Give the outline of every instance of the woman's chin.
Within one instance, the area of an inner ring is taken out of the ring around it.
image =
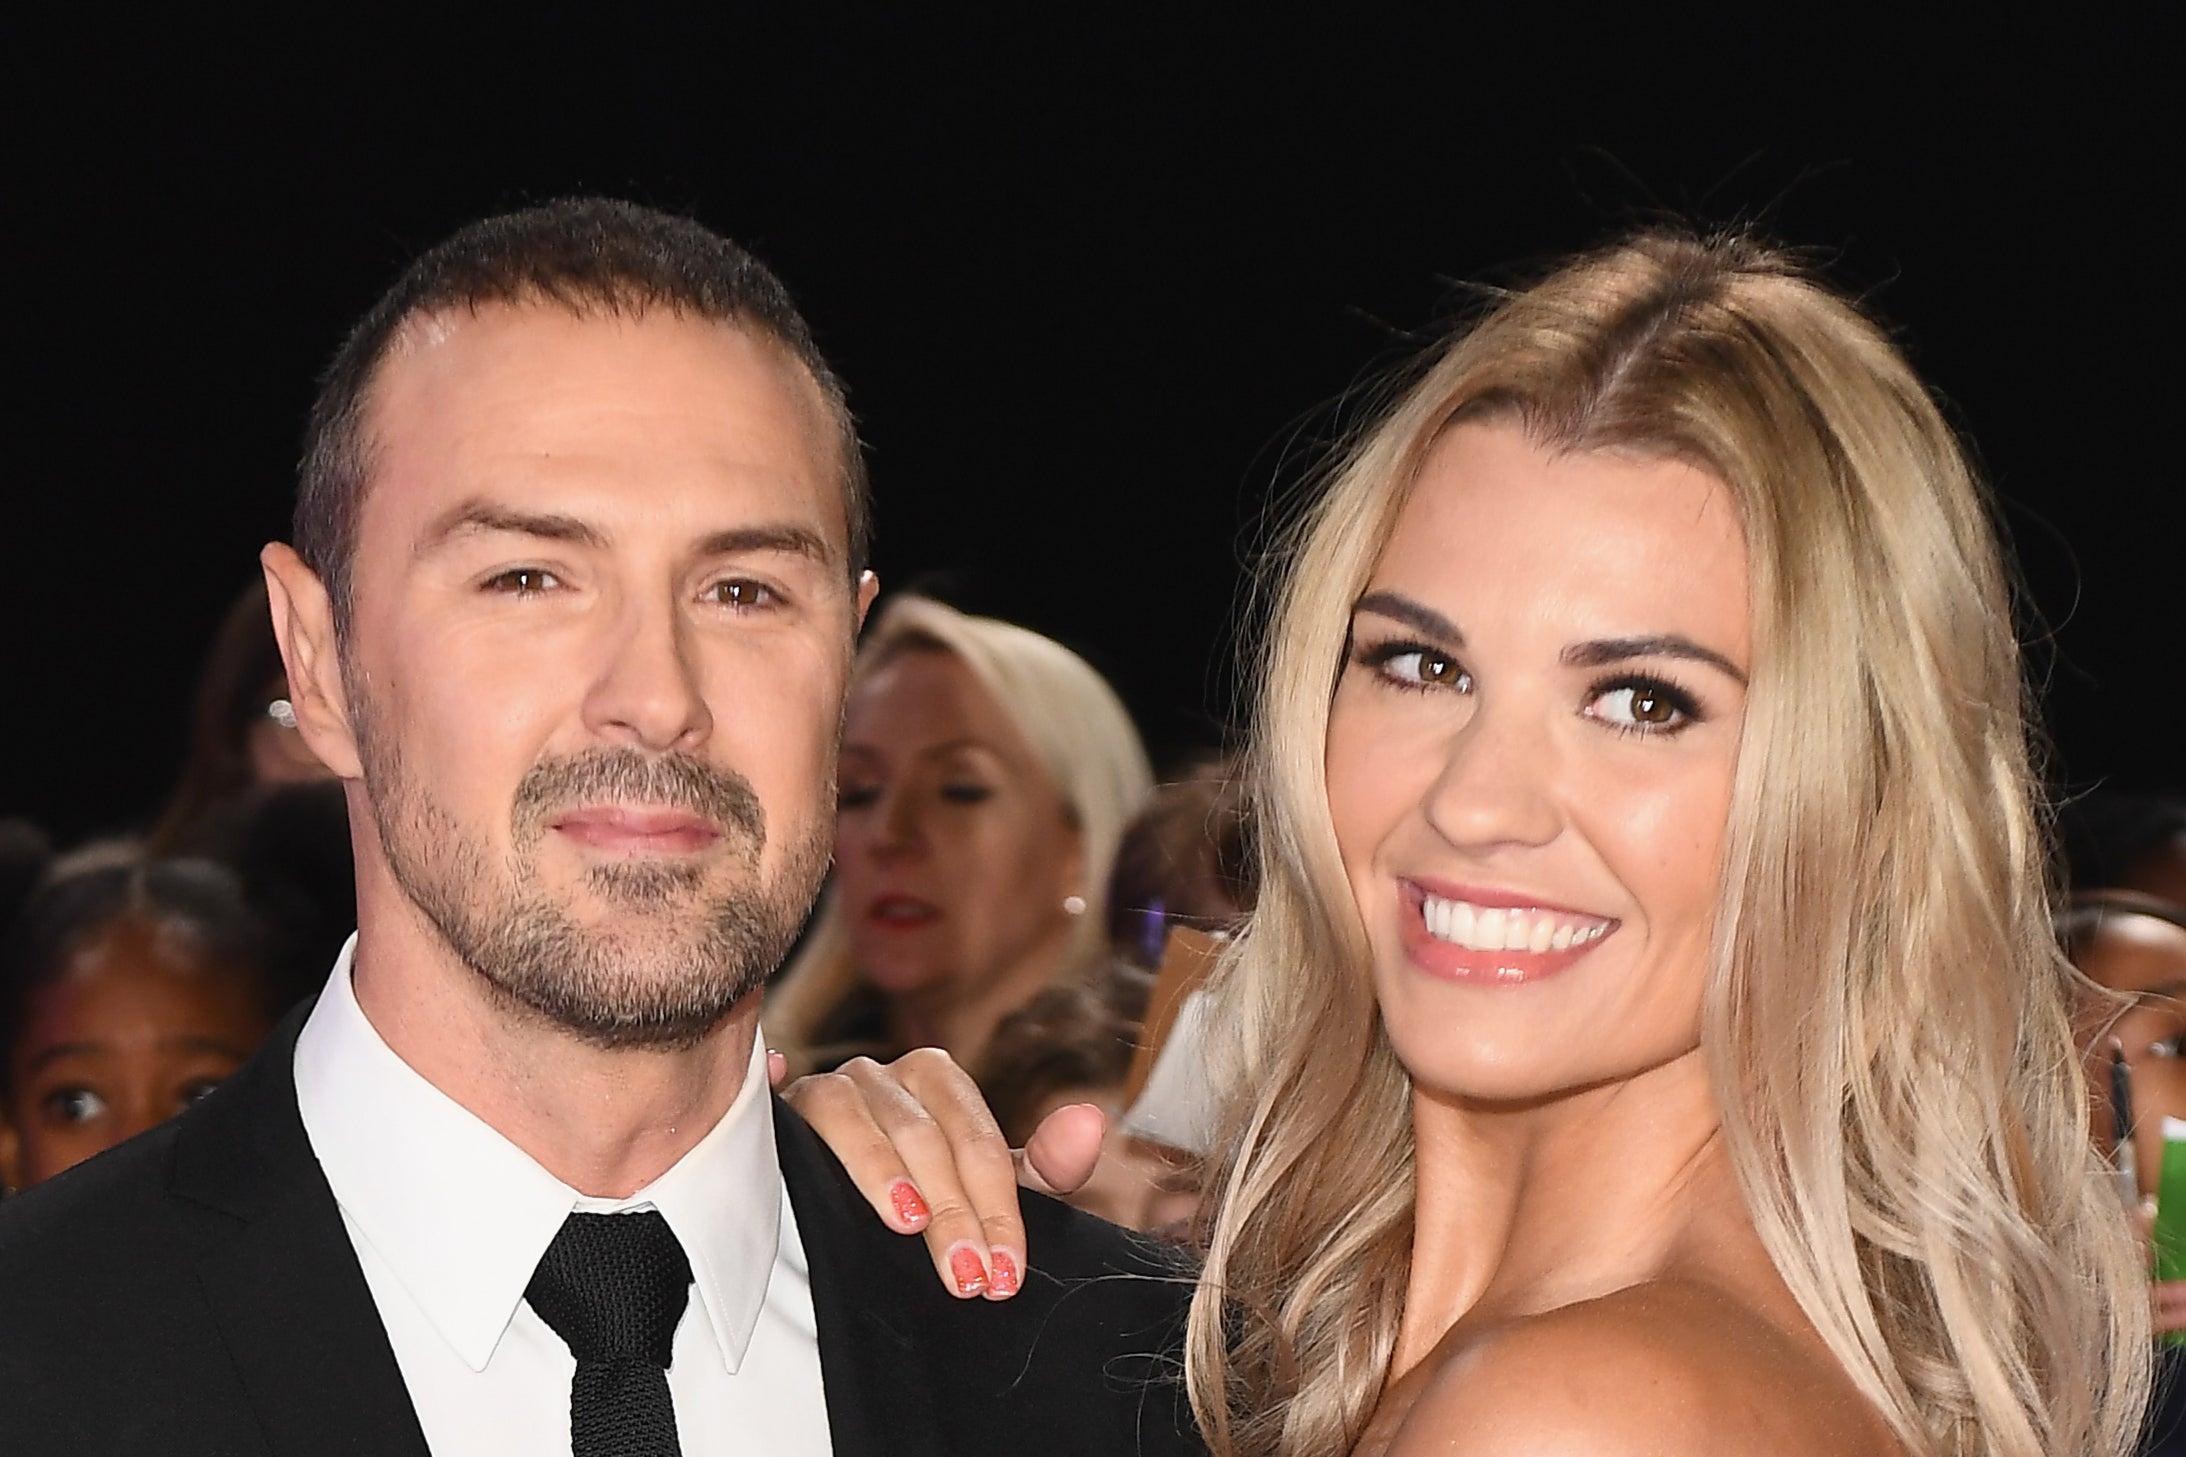
[[[893,997],[912,994],[928,989],[941,979],[938,969],[930,962],[897,957],[875,957],[861,958],[858,963],[862,980],[880,994]]]

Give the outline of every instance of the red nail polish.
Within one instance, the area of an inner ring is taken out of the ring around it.
[[[907,1180],[900,1179],[891,1184],[889,1192],[893,1206],[899,1218],[907,1224],[917,1224],[925,1222],[930,1216],[930,1210],[913,1185]]]
[[[990,1252],[991,1278],[991,1292],[1000,1295],[1008,1295],[1016,1293],[1019,1287],[1019,1275],[1013,1259],[1007,1250],[995,1249]]]
[[[985,1291],[988,1285],[985,1269],[976,1251],[968,1245],[960,1245],[949,1253],[950,1268],[959,1293],[966,1296],[978,1295]]]

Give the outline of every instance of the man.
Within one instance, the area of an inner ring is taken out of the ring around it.
[[[360,928],[316,1004],[192,1113],[0,1211],[0,1395],[13,1453],[932,1452],[1189,1450],[1177,1387],[1149,1358],[1174,1337],[1185,1292],[1103,1228],[1031,1200],[1043,1268],[1005,1305],[953,1301],[917,1251],[874,1219],[800,1121],[770,1105],[757,1029],[760,990],[813,897],[830,853],[834,746],[854,637],[871,597],[861,462],[842,393],[781,286],[746,254],[693,224],[624,204],[574,200],[473,225],[418,261],[360,324],[331,366],[308,431],[295,538],[262,554],[299,731],[348,789]],[[1016,1286],[1018,1257],[959,1260],[962,1291]]]

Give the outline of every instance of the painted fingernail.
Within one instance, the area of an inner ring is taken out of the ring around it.
[[[1017,1292],[1019,1285],[1019,1275],[1013,1258],[1007,1250],[995,1249],[990,1252],[991,1278],[990,1293],[997,1295],[1011,1295]]]
[[[988,1280],[986,1271],[977,1252],[969,1244],[960,1244],[950,1251],[949,1264],[959,1295],[970,1296],[981,1294],[988,1288]]]
[[[898,1179],[891,1184],[889,1191],[890,1199],[900,1220],[909,1225],[920,1225],[930,1218],[930,1210],[914,1186],[907,1179]]]

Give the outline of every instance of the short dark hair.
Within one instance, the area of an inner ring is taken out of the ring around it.
[[[186,940],[206,968],[218,975],[245,977],[266,1001],[269,1021],[282,1011],[267,972],[269,950],[266,929],[250,906],[240,881],[230,869],[204,859],[121,859],[58,874],[35,889],[0,941],[0,1104],[6,1101],[16,1043],[28,1025],[35,996],[63,975],[71,955],[102,932],[134,919]]]
[[[742,248],[690,219],[615,199],[576,197],[473,222],[416,259],[354,327],[328,366],[308,418],[292,533],[299,556],[327,585],[338,626],[348,619],[355,538],[372,454],[366,417],[372,383],[404,323],[423,315],[495,304],[548,303],[580,316],[596,313],[640,314],[656,308],[760,331],[791,352],[810,372],[837,427],[850,568],[854,575],[865,566],[871,527],[865,468],[844,388],[821,354],[806,323],[779,278]]]

